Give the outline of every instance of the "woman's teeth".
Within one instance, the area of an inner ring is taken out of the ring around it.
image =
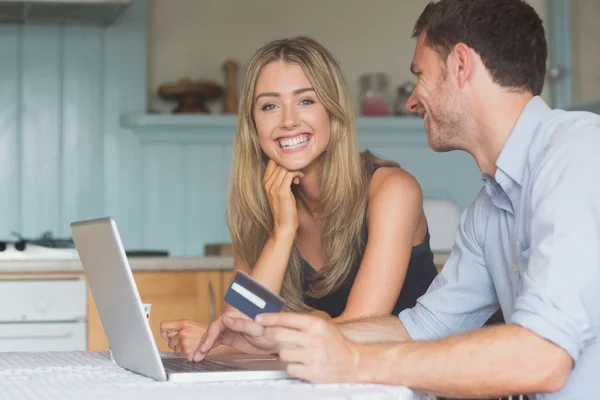
[[[282,149],[294,149],[303,146],[310,139],[306,136],[301,137],[288,138],[280,139],[279,142]]]

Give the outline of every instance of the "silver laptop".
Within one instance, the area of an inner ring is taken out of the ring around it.
[[[74,222],[70,225],[74,241],[106,335],[114,358],[117,364],[129,370],[157,380],[204,381],[272,379],[290,378],[285,370],[286,365],[276,357],[271,356],[225,355],[210,357],[199,363],[188,362],[186,359],[172,355],[161,358],[149,326],[142,313],[142,303],[114,220],[106,218]]]

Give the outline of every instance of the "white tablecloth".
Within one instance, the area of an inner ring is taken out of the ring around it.
[[[20,400],[29,399],[43,400],[50,399],[70,400],[117,399],[170,400],[199,399],[239,399],[250,400],[283,399],[287,400],[302,399],[318,400],[325,399],[358,399],[362,400],[381,399],[416,400],[424,397],[404,387],[373,385],[313,385],[297,380],[281,380],[205,383],[191,383],[159,382],[128,371],[111,362],[106,352],[49,352],[41,353],[15,352],[13,353],[0,353],[0,399]]]

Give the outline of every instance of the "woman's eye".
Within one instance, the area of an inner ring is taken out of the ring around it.
[[[275,106],[272,104],[266,104],[261,107],[261,110],[266,111],[268,111],[274,108]]]
[[[305,99],[301,101],[301,104],[304,105],[309,105],[314,104],[314,101],[311,99]]]

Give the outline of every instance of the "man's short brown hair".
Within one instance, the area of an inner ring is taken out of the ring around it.
[[[523,0],[441,0],[436,3],[432,2],[427,5],[414,26],[413,37],[417,38],[425,33],[425,43],[437,51],[444,61],[457,43],[464,43],[478,53],[496,83],[502,86],[520,91],[526,90],[535,95],[539,95],[544,85],[546,71],[547,45],[542,21],[534,9]]]

